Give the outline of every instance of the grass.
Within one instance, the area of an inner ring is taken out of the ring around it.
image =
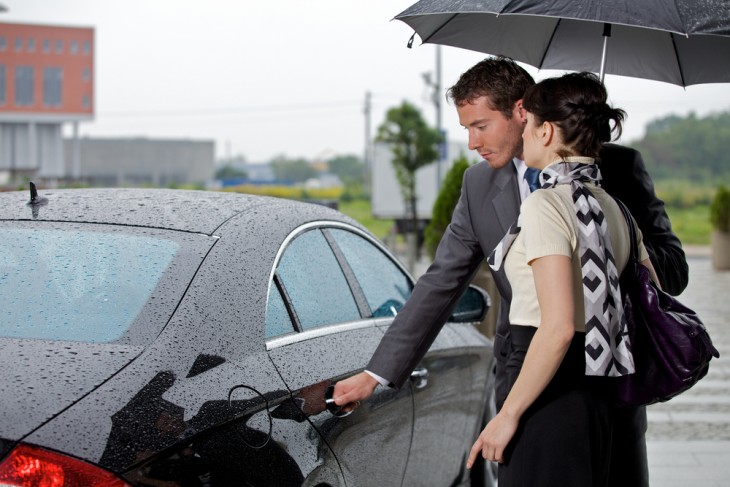
[[[666,210],[672,224],[672,228],[675,233],[683,244],[702,245],[710,245],[711,226],[709,216],[709,205],[697,205],[689,208],[680,208],[672,206],[667,206]]]
[[[666,211],[671,221],[673,230],[683,244],[696,245],[709,245],[712,227],[709,218],[709,204],[698,204],[685,208],[667,204]],[[384,239],[390,231],[394,223],[392,219],[377,219],[372,216],[370,201],[359,199],[348,202],[340,202],[339,210],[361,223],[379,238]]]
[[[371,231],[373,234],[382,240],[388,235],[394,223],[393,219],[378,219],[373,217],[371,210],[371,204],[369,200],[362,199],[358,199],[347,202],[340,201],[338,210],[356,220]]]

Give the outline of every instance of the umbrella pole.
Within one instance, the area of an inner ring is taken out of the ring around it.
[[[611,35],[611,24],[605,22],[603,32],[603,48],[600,66],[599,77],[601,82],[603,83],[605,76],[605,66],[607,51],[607,43],[608,39]]]

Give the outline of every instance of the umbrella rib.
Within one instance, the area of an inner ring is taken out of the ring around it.
[[[675,40],[675,34],[670,32],[670,37],[672,41],[672,46],[680,76],[681,81],[683,86],[686,90],[686,85],[683,70],[680,61]]]
[[[425,39],[421,39],[423,43],[426,43],[433,37],[437,34],[448,24],[457,16],[460,14],[456,13],[455,13],[438,27],[438,28]]]
[[[551,45],[557,30],[560,24],[562,19],[558,17],[558,20],[554,27],[549,40],[546,45],[541,57],[540,62],[538,66],[537,65],[538,69],[542,69],[543,64]]]

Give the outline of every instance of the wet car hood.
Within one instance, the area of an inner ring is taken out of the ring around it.
[[[0,338],[0,410],[0,439],[18,441],[100,385],[135,358],[145,348],[140,346],[73,342]]]

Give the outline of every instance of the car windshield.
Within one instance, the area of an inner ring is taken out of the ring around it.
[[[67,229],[53,228],[0,228],[0,337],[96,342],[111,342],[119,339],[133,324],[180,249],[180,243],[154,234],[111,232],[98,228],[90,231],[79,225]]]

